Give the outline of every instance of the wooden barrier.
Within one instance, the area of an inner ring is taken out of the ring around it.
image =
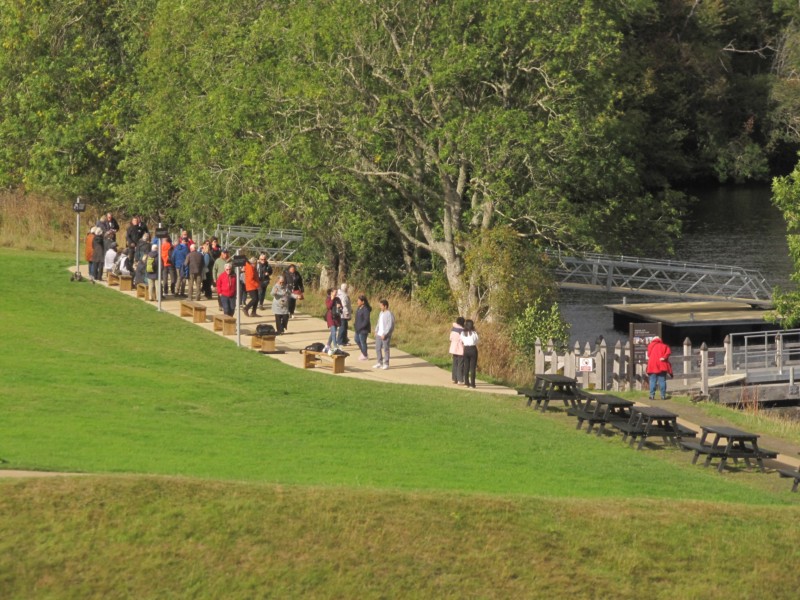
[[[343,373],[345,369],[345,360],[346,356],[342,355],[330,355],[325,352],[319,352],[308,350],[303,350],[303,368],[307,369],[319,366],[330,366],[334,374]]]
[[[266,334],[260,335],[256,334],[252,334],[251,339],[251,348],[265,352],[276,352],[276,346],[275,342],[276,338],[276,334]]]
[[[222,331],[224,335],[234,335],[236,332],[236,318],[231,316],[221,315],[213,315],[213,331]]]
[[[180,302],[180,317],[191,316],[194,323],[201,323],[206,321],[206,307],[198,302],[184,300]]]

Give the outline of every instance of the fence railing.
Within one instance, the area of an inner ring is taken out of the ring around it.
[[[575,377],[583,388],[622,391],[633,389],[648,389],[649,383],[645,364],[635,364],[632,344],[619,341],[610,350],[603,339],[591,347],[588,342],[582,346],[577,341],[571,350],[557,350],[551,342],[545,345],[537,340],[535,347],[535,373],[561,373],[570,377]],[[712,378],[729,374],[726,369],[733,349],[728,343],[722,348],[708,348],[705,343],[698,348],[693,348],[688,337],[682,347],[682,354],[673,353],[670,360],[675,374],[670,386],[674,389],[696,389],[707,395]]]

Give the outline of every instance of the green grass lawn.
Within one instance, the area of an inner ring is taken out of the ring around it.
[[[524,399],[330,377],[285,366],[134,299],[96,285],[68,281],[68,257],[0,250],[0,384],[0,455],[5,467],[111,474],[164,475],[168,478],[113,476],[40,481],[0,481],[0,597],[168,596],[229,597],[504,597],[603,596],[606,588],[621,598],[638,595],[637,577],[666,582],[647,596],[749,597],[740,593],[769,590],[772,598],[797,588],[798,497],[773,474],[719,473],[689,464],[691,456],[671,449],[632,451],[615,436],[600,439],[575,430],[573,420],[561,414],[542,415],[524,407]],[[717,544],[714,540],[747,537],[753,546]]]

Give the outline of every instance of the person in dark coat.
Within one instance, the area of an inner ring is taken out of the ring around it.
[[[289,312],[290,318],[293,318],[296,307],[297,298],[302,298],[304,294],[304,288],[301,274],[298,272],[294,264],[290,264],[284,276],[286,285],[291,292],[289,299]]]
[[[102,231],[99,227],[95,226],[94,230],[95,236],[92,243],[93,255],[92,261],[94,265],[94,278],[101,281],[103,278],[104,262],[106,250],[104,243],[104,239]]]
[[[368,335],[371,330],[371,322],[370,318],[371,312],[371,308],[365,295],[358,295],[357,302],[357,308],[355,316],[354,331],[354,335],[355,341],[361,352],[360,360],[368,360],[368,354],[367,339]]]

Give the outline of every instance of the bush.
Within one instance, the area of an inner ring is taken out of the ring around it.
[[[447,280],[443,273],[434,271],[431,276],[429,281],[424,285],[420,285],[414,294],[414,298],[429,311],[439,314],[452,316],[457,314],[457,307]]]
[[[554,302],[548,306],[542,299],[537,299],[532,303],[527,305],[524,311],[512,323],[511,338],[514,345],[524,356],[533,357],[535,350],[535,345],[537,338],[545,345],[551,340],[559,350],[566,348],[569,335],[569,325],[561,316],[558,304]]]

